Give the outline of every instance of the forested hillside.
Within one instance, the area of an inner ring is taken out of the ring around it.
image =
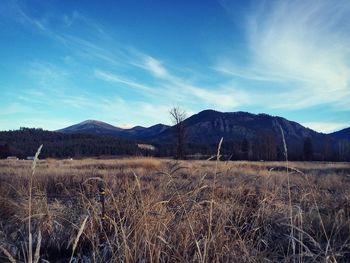
[[[50,157],[55,158],[78,157],[82,157],[106,155],[133,155],[137,153],[137,146],[135,142],[120,139],[113,137],[84,134],[67,134],[56,132],[46,131],[41,129],[21,128],[20,130],[12,131],[4,131],[0,132],[0,157],[5,158],[10,155],[14,155],[20,158],[24,158],[28,156],[33,156],[41,143],[44,145],[40,157],[43,158]]]

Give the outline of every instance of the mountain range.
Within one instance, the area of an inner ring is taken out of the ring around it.
[[[150,138],[155,136],[161,133],[169,128],[169,126],[162,124],[157,124],[147,128],[140,126],[136,126],[132,128],[126,129],[116,127],[104,122],[93,120],[87,120],[80,123],[58,130],[58,132],[70,134],[79,134],[77,133],[83,134],[104,135],[108,135],[120,138],[128,139],[139,140]]]
[[[350,127],[339,131],[328,134],[320,133],[305,127],[298,123],[281,117],[264,114],[254,114],[246,112],[222,112],[211,110],[205,110],[187,118],[183,122],[185,129],[185,134],[186,142],[193,145],[216,145],[223,136],[225,142],[229,142],[239,144],[244,140],[249,141],[251,145],[259,145],[267,142],[271,144],[279,146],[283,149],[283,142],[281,128],[282,128],[288,150],[292,154],[302,154],[305,138],[310,138],[313,144],[313,150],[318,154],[324,151],[336,151],[340,142],[345,141],[350,141]],[[89,120],[58,130],[58,132],[72,134],[78,133],[100,135],[108,135],[120,138],[146,142],[158,145],[167,145],[176,143],[176,127],[159,124],[149,127],[136,126],[129,129],[122,129],[103,122],[93,120]]]
[[[254,114],[246,112],[222,112],[211,110],[204,110],[184,120],[184,124],[186,128],[186,138],[192,143],[215,143],[223,137],[229,140],[236,138],[240,139],[245,138],[251,139],[256,136],[259,132],[270,132],[280,134],[280,126],[283,130],[285,135],[288,140],[298,140],[305,137],[320,137],[328,136],[334,139],[350,139],[350,127],[342,130],[327,134],[317,132],[298,123],[281,117],[264,114]],[[160,142],[164,141],[171,142],[174,140],[174,134],[175,127],[162,124],[157,124],[149,127],[137,126],[126,129],[120,128],[104,122],[95,120],[87,120],[80,123],[64,128],[57,130],[57,132],[72,134],[80,133],[84,134],[105,135],[109,135],[121,138],[139,140],[155,141]]]

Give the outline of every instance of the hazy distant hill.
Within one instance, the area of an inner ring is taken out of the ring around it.
[[[130,129],[126,129],[115,134],[115,135],[120,137],[122,138],[133,139],[138,140],[151,138],[155,136],[156,136],[164,131],[169,128],[169,126],[162,124],[157,124],[147,128],[139,126],[134,127]]]
[[[99,135],[110,135],[116,137],[130,139],[143,139],[147,138],[152,137],[162,132],[170,126],[162,124],[158,124],[147,128],[146,127],[138,126],[128,129],[123,129],[109,124],[104,122],[93,120],[89,120],[61,129],[57,131],[62,133],[73,134],[81,133]]]
[[[87,120],[80,123],[58,130],[58,132],[73,134],[76,133],[96,134],[103,135],[113,135],[118,132],[122,130],[122,129],[109,124],[104,122],[93,120]]]

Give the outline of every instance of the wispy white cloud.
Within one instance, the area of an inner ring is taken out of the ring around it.
[[[95,78],[106,82],[113,83],[119,87],[131,87],[149,98],[151,102],[173,104],[181,104],[189,110],[200,109],[209,107],[221,110],[232,110],[247,102],[247,97],[243,91],[232,87],[221,87],[222,83],[218,83],[212,87],[203,86],[200,79],[194,81],[183,77],[168,69],[174,67],[151,55],[143,53],[134,48],[128,48],[110,38],[101,25],[79,12],[73,11],[72,13],[49,17],[41,24],[48,36],[60,41],[73,53],[67,57],[71,61],[74,56],[74,62],[78,64],[73,68],[85,67],[87,61],[99,66],[92,70]],[[75,73],[43,63],[31,66],[30,73],[39,82],[41,87],[74,87],[69,79]],[[60,101],[75,108],[85,108],[86,100],[77,98],[74,104],[74,98],[70,98],[59,95]],[[154,81],[145,81],[137,78],[140,69],[154,77]],[[83,33],[73,34],[68,30],[60,30],[61,27],[72,28],[79,28],[78,32],[88,31],[90,36],[95,36],[87,38]],[[31,21],[31,25],[36,27],[34,22],[38,20],[33,18],[18,5],[18,8],[24,18]],[[131,77],[130,72],[136,73],[135,77]],[[191,77],[196,74],[192,70]],[[53,24],[60,25],[52,28]]]
[[[80,26],[82,25],[91,29],[96,32],[100,33],[100,34],[105,36],[107,35],[105,31],[101,25],[97,22],[84,15],[76,10],[73,10],[73,11],[59,15],[55,16],[54,18],[57,22],[58,23],[65,27],[69,28],[75,26],[75,25]]]
[[[195,106],[200,109],[205,105],[205,107],[214,108],[220,110],[232,110],[240,106],[248,103],[249,99],[247,95],[244,91],[235,88],[231,86],[229,87],[224,87],[218,86],[214,89],[204,88],[194,84],[186,80],[172,74],[162,65],[162,69],[167,75],[162,75],[162,79],[157,81],[157,83],[154,88],[142,84],[126,78],[122,78],[118,75],[100,70],[95,70],[94,73],[96,78],[109,82],[115,83],[117,85],[123,84],[132,88],[136,88],[145,92],[144,95],[151,97],[155,101],[161,100],[169,105],[176,104],[180,104],[191,110],[191,107]],[[156,59],[152,58],[152,60],[157,61]]]
[[[76,96],[64,95],[59,98],[59,102],[69,107],[79,109],[86,109],[91,108],[92,104],[93,104],[91,100],[88,97],[84,96]]]
[[[158,60],[148,55],[140,54],[138,51],[137,56],[138,54],[138,59],[142,61],[137,61],[137,62],[133,64],[144,69],[149,72],[154,76],[158,78],[165,79],[170,77],[170,76],[166,68],[162,65],[161,61]]]
[[[199,84],[190,79],[185,78],[168,69],[166,65],[156,58],[138,52],[134,52],[134,65],[141,68],[153,76],[157,78],[156,86],[158,87],[156,95],[161,97],[166,100],[171,104],[181,104],[187,106],[190,111],[192,106],[200,106],[197,108],[209,107],[221,110],[232,110],[248,103],[249,99],[247,95],[243,90],[236,87],[231,83],[226,83],[225,87],[220,81],[211,87],[207,87],[200,85],[201,79],[196,79]],[[195,71],[191,70],[192,75],[196,75]]]
[[[45,80],[48,82],[55,82],[64,79],[69,76],[69,72],[61,67],[55,66],[54,64],[40,61],[35,61],[28,64],[28,68],[25,69],[25,74],[29,75],[34,78],[39,79],[43,81]]]
[[[118,127],[122,127],[126,123],[131,126],[141,125],[144,126],[150,126],[160,122],[165,123],[169,123],[169,106],[165,104],[140,101],[125,100],[120,97],[117,96],[108,98],[100,97],[95,97],[94,100],[91,100],[91,107],[96,113],[96,115],[91,115],[90,119],[101,119],[103,116],[103,121],[110,123]]]
[[[15,102],[8,105],[5,105],[0,112],[0,115],[4,116],[8,115],[12,115],[18,113],[30,113],[32,110],[32,108],[24,105],[18,102]]]
[[[205,104],[205,106],[214,108],[218,110],[232,110],[236,109],[240,106],[244,105],[248,103],[249,99],[247,95],[244,91],[237,89],[233,87],[226,88],[216,87],[216,89],[207,89],[187,84],[181,83],[177,83],[184,88],[184,95],[190,100],[196,102],[201,105]]]
[[[93,19],[75,10],[64,13],[58,13],[46,12],[38,13],[34,16],[30,10],[31,9],[29,3],[28,5],[23,1],[5,1],[4,7],[0,6],[0,16],[5,17],[14,21],[26,28],[35,31],[37,33],[52,39],[56,42],[60,42],[64,46],[72,53],[83,58],[88,58],[100,60],[115,65],[119,65],[124,63],[120,61],[126,61],[122,59],[123,52],[118,51],[123,48],[119,45],[112,50],[103,45],[106,43],[111,46],[115,45],[114,40],[110,36],[103,28],[103,26]]]
[[[322,104],[343,109],[350,109],[349,99],[350,67],[349,61],[350,49],[349,19],[346,15],[350,9],[346,1],[340,0],[335,3],[321,0],[317,2],[291,1],[268,1],[251,9],[244,24],[248,53],[244,63],[239,59],[227,55],[213,68],[222,74],[206,74],[211,68],[204,65],[199,67],[203,72],[198,73],[195,68],[186,69],[188,65],[176,65],[173,61],[159,57],[155,54],[146,54],[112,38],[101,24],[76,11],[64,14],[38,17],[34,17],[18,4],[13,7],[22,24],[35,30],[39,33],[63,44],[61,57],[64,65],[36,61],[30,64],[27,73],[33,81],[24,92],[18,92],[19,101],[44,105],[63,105],[67,108],[91,114],[90,118],[104,119],[114,124],[130,123],[132,119],[137,124],[145,125],[169,120],[168,110],[171,105],[181,105],[190,113],[207,108],[213,108],[224,111],[232,111],[244,106],[262,106],[266,109],[299,109]],[[116,97],[110,98],[103,94],[104,82],[115,85]],[[100,84],[99,90],[92,88],[84,91],[84,85],[91,77]],[[128,117],[114,118],[116,112]],[[273,94],[269,88],[265,89],[270,83],[274,89]],[[132,90],[128,97],[126,87]],[[232,77],[236,81],[228,80],[227,76]],[[140,97],[134,97],[135,90]],[[325,123],[321,128],[326,129]],[[205,80],[210,79],[210,84]],[[250,89],[251,83],[254,89]]]
[[[344,101],[349,101],[350,97],[350,51],[348,43],[350,43],[350,19],[348,15],[350,11],[350,5],[348,1],[304,1],[299,0],[295,1],[270,1],[262,2],[260,6],[255,5],[248,13],[244,25],[248,47],[248,62],[245,66],[233,63],[234,59],[222,59],[215,68],[220,72],[251,81],[267,81],[279,89],[274,93],[267,96],[277,98],[269,105],[275,108],[300,109],[322,104],[326,104],[345,109]],[[265,90],[260,92],[261,98],[265,97]]]
[[[148,56],[145,61],[146,66],[150,71],[152,73],[156,76],[161,78],[165,78],[169,75],[168,74],[167,70],[163,67],[159,61],[149,56]]]
[[[145,91],[149,92],[153,91],[151,90],[153,89],[145,85],[126,79],[124,79],[115,74],[101,70],[96,69],[94,72],[95,77],[104,81],[119,84],[123,84],[127,86],[131,87]]]
[[[0,119],[0,127],[8,127],[7,129],[17,130],[21,127],[38,128],[42,128],[46,130],[56,130],[71,125],[72,123],[76,123],[77,120],[66,118],[57,118],[51,119],[38,117],[28,118],[19,121],[18,120],[14,120],[10,118],[6,118]]]
[[[20,6],[16,4],[15,3],[13,7],[15,8],[16,14],[19,14],[16,17],[20,22],[24,24],[28,24],[33,26],[41,31],[46,31],[47,29],[45,25],[44,26],[44,21],[40,21],[40,19],[34,18],[28,15],[24,12],[22,8],[18,7]]]

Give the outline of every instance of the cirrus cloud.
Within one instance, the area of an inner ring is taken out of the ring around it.
[[[215,69],[222,73],[245,81],[262,82],[270,84],[275,89],[274,93],[267,94],[269,98],[275,98],[267,107],[286,109],[290,110],[308,108],[313,106],[325,104],[332,107],[350,110],[348,103],[343,103],[350,100],[350,50],[349,46],[350,40],[350,6],[348,1],[341,0],[337,1],[298,1],[268,1],[253,5],[246,14],[246,18],[243,27],[247,42],[246,65],[234,63],[234,58],[223,59],[216,65]],[[265,101],[266,95],[265,90],[254,90],[261,97],[260,101]],[[225,7],[232,13],[230,5],[226,3]]]

